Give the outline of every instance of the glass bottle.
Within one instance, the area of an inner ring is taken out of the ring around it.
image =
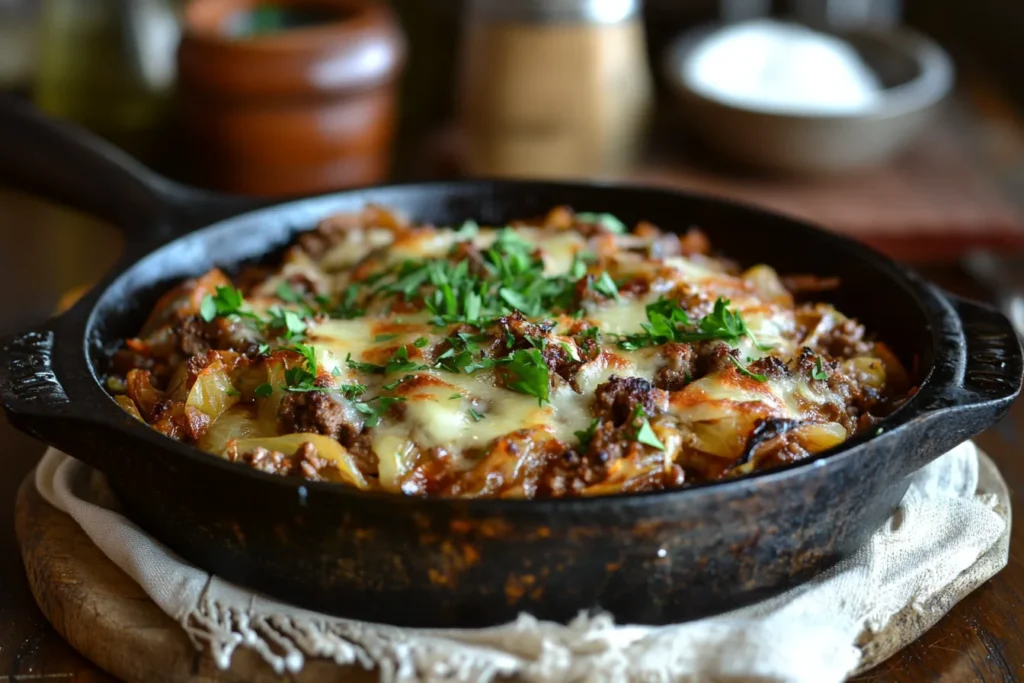
[[[34,90],[35,103],[50,115],[75,121],[134,153],[145,157],[151,141],[147,139],[164,121],[175,76],[175,54],[180,33],[177,3],[170,0],[44,0],[40,19],[37,74]]]
[[[651,104],[652,90],[639,0],[469,0],[462,53],[460,112],[466,143],[464,167],[470,174],[489,176],[554,177],[586,177],[622,175],[640,156]]]

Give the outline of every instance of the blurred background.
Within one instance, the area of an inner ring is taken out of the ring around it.
[[[646,0],[0,0],[0,90],[31,100],[46,113],[85,126],[174,179],[219,191],[281,198],[391,181],[477,176],[595,178],[657,184],[736,198],[816,221],[922,267],[955,265],[982,283],[1012,312],[1024,273],[1014,255],[1024,244],[1024,139],[1019,112],[1024,103],[1024,48],[1017,39],[1024,24],[1024,5],[996,0]],[[0,279],[15,283],[41,262],[52,264],[55,289],[87,284],[116,258],[121,238],[105,225],[12,191],[0,189],[0,252],[20,255],[0,269]],[[35,315],[12,305],[0,319],[0,333]]]

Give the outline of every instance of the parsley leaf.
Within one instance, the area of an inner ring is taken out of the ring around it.
[[[389,391],[393,390],[405,381],[412,378],[412,375],[404,375],[404,376],[393,382],[383,385],[382,384],[382,388]]]
[[[609,232],[617,234],[625,234],[628,230],[624,222],[612,214],[607,213],[581,212],[575,214],[576,221],[583,223],[600,225]]]
[[[662,451],[666,450],[665,446],[658,438],[646,417],[636,435],[636,441],[643,444],[647,445]]]
[[[377,427],[382,417],[390,408],[394,404],[405,400],[405,397],[397,397],[379,396],[364,402],[359,402],[354,404],[355,408],[361,413],[366,416],[365,426],[369,428]]]
[[[736,358],[729,353],[728,357],[742,375],[744,375],[759,382],[767,382],[767,377],[763,374],[753,373],[748,369]]]
[[[355,361],[351,359],[351,353],[346,354],[346,366],[360,372],[371,374],[385,373],[385,366],[362,362]]]
[[[209,323],[217,317],[217,305],[213,296],[207,295],[202,299],[200,307],[200,314],[203,320]]]
[[[634,440],[645,445],[655,448],[662,451],[666,450],[665,446],[658,438],[650,424],[642,405],[638,404],[634,410],[631,420],[634,424],[639,420],[642,420],[635,435]]]
[[[359,383],[347,383],[339,386],[338,389],[344,396],[348,400],[352,401],[358,397],[366,393],[367,389],[367,386]]]
[[[355,284],[350,284],[346,289],[339,304],[330,312],[331,316],[343,319],[351,319],[359,317],[365,314],[365,309],[357,305],[359,293],[359,286]]]
[[[200,303],[200,315],[207,322],[211,322],[215,317],[234,315],[251,318],[259,320],[258,316],[245,309],[245,302],[241,291],[231,286],[217,286],[215,295],[206,295]]]
[[[262,398],[268,397],[273,393],[273,389],[272,385],[268,383],[264,383],[256,387],[254,391],[255,396]]]
[[[587,272],[587,262],[582,254],[578,252],[574,256],[568,274],[572,280],[579,280],[586,276]]]
[[[389,374],[393,372],[425,370],[427,366],[410,360],[409,357],[408,347],[402,345],[387,362],[384,368],[384,373]]]
[[[413,343],[414,347],[421,349],[425,347],[429,344],[429,339],[426,337],[418,337]]]
[[[608,273],[605,270],[592,284],[593,289],[604,296],[618,300],[620,299],[618,287]]]
[[[267,311],[271,317],[267,325],[272,328],[285,330],[284,337],[290,340],[296,337],[301,336],[305,333],[307,326],[299,314],[292,310],[273,307]]]
[[[815,367],[812,373],[812,379],[820,381],[824,381],[828,379],[828,373],[823,369],[821,356],[819,356],[816,361]]]
[[[537,397],[540,405],[549,400],[550,386],[550,377],[548,367],[539,350],[535,349],[521,349],[514,352],[506,366],[508,372],[513,380],[507,384],[508,388],[521,393]]]
[[[600,420],[598,418],[594,418],[586,430],[579,431],[575,431],[574,434],[580,442],[580,448],[585,450],[589,446],[593,439],[600,424]]]
[[[581,361],[581,359],[576,348],[568,343],[563,341],[559,343],[561,347],[572,360],[577,362]]]
[[[286,302],[291,303],[303,303],[303,297],[297,292],[286,282],[282,281],[277,287],[276,292],[277,297]]]
[[[469,240],[476,236],[479,232],[479,226],[477,222],[473,220],[465,220],[462,224],[455,232],[455,236],[462,240]]]

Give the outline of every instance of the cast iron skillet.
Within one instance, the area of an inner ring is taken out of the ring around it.
[[[481,181],[413,184],[355,190],[258,209],[248,200],[219,197],[171,183],[86,135],[9,103],[0,106],[0,178],[108,218],[124,228],[128,245],[113,273],[70,311],[36,329],[6,340],[0,361],[3,406],[14,425],[104,471],[130,516],[181,556],[232,581],[311,608],[351,617],[405,625],[449,627],[487,625],[512,619],[521,611],[561,622],[594,607],[607,610],[621,622],[658,623],[699,617],[771,596],[814,575],[856,549],[892,512],[908,485],[907,475],[1001,418],[1020,389],[1023,356],[1010,324],[995,311],[942,293],[912,272],[855,243],[800,222],[732,203],[660,189],[578,184]],[[559,203],[679,229],[699,224],[719,247],[744,263],[767,262],[783,271],[838,275],[844,283],[834,302],[876,331],[925,377],[916,396],[883,423],[881,433],[861,435],[823,456],[770,473],[673,492],[555,501],[421,500],[276,477],[223,461],[162,436],[119,410],[97,379],[109,351],[123,337],[134,334],[159,293],[183,277],[262,256],[329,213],[360,208],[368,201],[396,207],[419,219],[448,224],[470,217],[490,223],[539,214]]]

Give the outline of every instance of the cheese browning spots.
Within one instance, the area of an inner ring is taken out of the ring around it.
[[[219,269],[182,284],[162,298],[142,330],[115,355],[111,384],[124,408],[166,435],[265,471],[419,496],[520,497],[581,496],[675,488],[793,461],[839,444],[896,405],[910,389],[906,373],[885,345],[868,340],[862,327],[826,304],[797,304],[776,273],[763,264],[744,271],[710,255],[706,237],[692,230],[679,237],[642,222],[630,229],[615,216],[556,208],[543,219],[490,227],[469,222],[453,227],[417,226],[378,206],[357,214],[334,216],[298,238],[275,270],[246,269],[231,282]]]

